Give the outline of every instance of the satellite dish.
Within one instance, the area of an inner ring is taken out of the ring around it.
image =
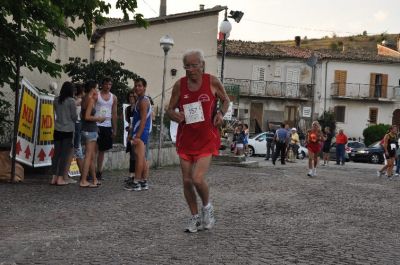
[[[313,67],[317,64],[318,58],[315,54],[311,54],[313,55],[307,59],[306,64],[311,67]]]

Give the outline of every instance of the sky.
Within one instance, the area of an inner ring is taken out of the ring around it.
[[[217,5],[228,6],[228,14],[231,10],[245,12],[240,24],[230,19],[232,29],[229,39],[252,41],[290,40],[297,36],[312,38],[321,38],[325,36],[345,36],[361,34],[364,30],[370,35],[385,33],[400,33],[400,0],[167,0],[167,15],[198,10],[200,4],[204,4],[206,8],[211,8]],[[159,13],[160,0],[137,0],[138,6],[137,12],[143,14],[145,18],[157,17]],[[115,17],[122,17],[122,14],[114,9],[108,16]],[[220,21],[222,21],[224,12],[220,12]],[[114,6],[115,0],[108,0]]]

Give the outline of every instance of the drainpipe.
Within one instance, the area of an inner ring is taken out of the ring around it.
[[[325,120],[326,105],[327,103],[327,78],[328,66],[329,60],[327,60],[325,64],[325,79],[324,96],[324,109],[323,116]]]

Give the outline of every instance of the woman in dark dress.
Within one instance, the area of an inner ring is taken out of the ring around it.
[[[330,150],[332,139],[332,134],[330,130],[330,127],[325,127],[323,135],[324,139],[323,148],[323,164],[324,166],[328,165],[330,159],[329,154],[330,156]]]

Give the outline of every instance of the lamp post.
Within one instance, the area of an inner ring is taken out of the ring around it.
[[[221,77],[220,79],[221,83],[224,83],[224,64],[226,49],[226,39],[228,34],[228,37],[230,32],[232,28],[232,27],[231,23],[228,21],[227,16],[227,9],[225,9],[225,13],[224,20],[221,22],[220,27],[220,31],[223,35],[222,46],[222,50],[221,69]]]
[[[157,159],[157,167],[161,167],[161,160],[160,162],[161,154],[161,150],[163,139],[163,130],[164,110],[165,86],[166,73],[166,69],[167,57],[169,51],[172,47],[174,45],[174,41],[173,40],[169,35],[166,35],[160,38],[160,45],[164,52],[164,62],[163,73],[162,92],[161,101],[160,126],[160,130],[159,141]]]

